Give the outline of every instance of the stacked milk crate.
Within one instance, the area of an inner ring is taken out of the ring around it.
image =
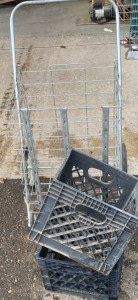
[[[33,227],[30,233],[30,239],[35,242],[41,245],[37,258],[45,287],[48,290],[105,300],[117,300],[119,292],[123,254],[126,247],[138,227],[138,219],[135,215],[135,205],[138,195],[138,179],[132,176],[80,152],[72,149],[56,175],[50,188],[44,203]]]

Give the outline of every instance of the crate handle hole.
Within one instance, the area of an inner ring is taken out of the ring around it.
[[[106,219],[105,215],[104,215],[96,210],[92,208],[88,207],[84,205],[78,204],[75,208],[75,212],[80,216],[88,220],[88,219],[94,223],[99,224],[103,223],[107,220]]]
[[[92,167],[88,169],[88,174],[90,177],[95,179],[96,181],[101,183],[101,182],[106,184],[106,183],[110,184],[109,183],[113,182],[113,179],[111,175],[99,169]]]

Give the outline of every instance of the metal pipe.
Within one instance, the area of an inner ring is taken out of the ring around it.
[[[113,0],[109,0],[109,1],[112,5],[114,7],[116,19],[116,29],[117,47],[117,58],[118,76],[118,95],[119,99],[120,113],[119,119],[120,119],[119,134],[119,138],[120,144],[119,142],[120,154],[120,162],[119,166],[121,170],[122,168],[122,79],[121,62],[121,53],[120,36],[120,24],[119,15],[119,11],[117,6]]]

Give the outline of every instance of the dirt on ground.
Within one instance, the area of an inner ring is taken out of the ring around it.
[[[38,248],[38,246],[28,241],[28,235],[30,230],[27,225],[26,204],[24,203],[23,186],[20,180],[6,180],[0,182],[0,194],[1,199],[0,203],[1,219],[1,240],[2,238],[1,247],[1,295],[1,300],[18,300],[22,299],[27,300],[63,300],[65,297],[69,300],[78,300],[83,298],[75,296],[49,292],[45,290],[43,284],[38,265],[35,258]],[[119,298],[119,300],[137,300],[138,290],[138,255],[137,251],[138,245],[138,234],[135,234],[125,253],[121,281],[121,288]]]

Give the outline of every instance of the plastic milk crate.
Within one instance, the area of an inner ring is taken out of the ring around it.
[[[106,275],[108,275],[111,271],[123,253],[125,249],[138,227],[138,218],[128,212],[138,196],[138,179],[119,170],[80,152],[75,150],[71,150],[70,154],[65,160],[58,172],[51,185],[44,203],[30,233],[30,239],[35,242],[40,244],[66,256],[71,259],[81,263]],[[101,176],[97,175],[100,170]],[[91,174],[94,170],[94,175]]]
[[[117,300],[118,298],[120,283],[121,272],[122,266],[122,256],[119,260],[111,272],[108,276],[106,276],[81,264],[68,259],[60,254],[44,247],[41,247],[36,257],[39,265],[45,288],[48,290],[52,291],[72,294],[84,297],[88,297],[93,298],[104,300]]]

